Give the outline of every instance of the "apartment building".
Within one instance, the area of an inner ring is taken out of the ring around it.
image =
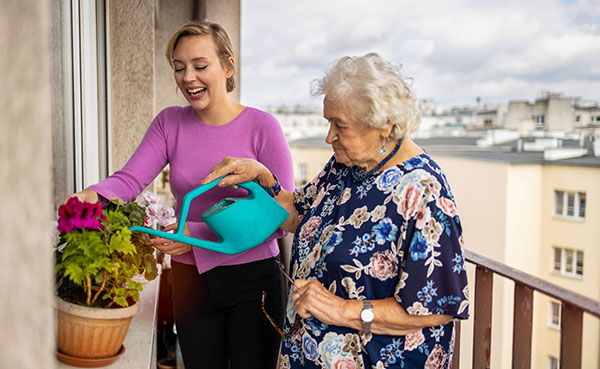
[[[600,273],[597,267],[600,256],[600,170],[600,157],[589,157],[552,161],[543,160],[543,153],[525,152],[454,152],[430,150],[431,154],[446,172],[454,192],[463,223],[466,246],[471,250],[560,286],[597,300],[600,299]],[[532,368],[558,368],[560,345],[560,304],[540,294],[535,294],[532,357]],[[513,308],[513,284],[496,277],[494,284],[494,299],[492,335],[492,368],[505,368],[511,365],[512,320]],[[598,368],[600,327],[598,319],[584,314],[583,357],[584,368]],[[467,347],[472,326],[470,321],[463,325],[463,339]],[[466,349],[461,357],[461,366],[469,367],[470,352]]]
[[[518,129],[523,125],[531,126],[531,129],[536,130],[569,132],[592,126],[600,127],[600,107],[597,102],[593,101],[584,100],[579,97],[567,97],[560,93],[552,92],[545,92],[533,102],[523,100],[514,100],[509,102],[504,124],[504,128]]]

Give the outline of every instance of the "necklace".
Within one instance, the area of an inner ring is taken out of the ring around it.
[[[374,168],[367,173],[362,169],[357,166],[353,166],[350,170],[352,177],[354,182],[361,182],[370,177],[394,156],[398,151],[404,139],[400,138],[397,144],[392,152],[387,156]]]

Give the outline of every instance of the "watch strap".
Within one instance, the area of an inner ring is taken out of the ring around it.
[[[363,323],[363,330],[366,335],[371,334],[371,328],[372,320],[370,321],[365,321],[362,317],[362,313],[361,315],[361,319]],[[372,311],[372,305],[370,300],[362,300],[363,304],[363,311],[368,310]]]

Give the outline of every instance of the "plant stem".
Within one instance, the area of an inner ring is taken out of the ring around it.
[[[96,301],[100,293],[104,288],[106,283],[107,277],[107,273],[106,268],[103,272],[103,280],[101,285],[97,292],[95,294],[92,300],[92,304]]]
[[[85,279],[87,296],[86,300],[86,304],[89,306],[90,305],[91,293],[91,280],[89,276],[86,276]]]

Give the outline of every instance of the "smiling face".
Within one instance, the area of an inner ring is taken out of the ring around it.
[[[173,53],[173,60],[174,76],[178,87],[200,117],[203,111],[210,109],[218,109],[228,101],[226,81],[233,73],[232,69],[225,68],[218,56],[214,42],[210,35],[202,35],[200,36],[185,36],[178,41]],[[233,58],[229,59],[233,64]]]
[[[324,102],[324,117],[329,121],[330,125],[326,141],[333,148],[337,161],[348,166],[358,166],[367,171],[375,167],[384,157],[379,153],[384,140],[389,134],[389,129],[380,130],[360,123],[356,117],[352,113],[345,102],[338,99],[330,100],[325,95]]]

